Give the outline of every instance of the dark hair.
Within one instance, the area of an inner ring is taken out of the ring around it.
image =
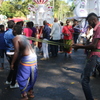
[[[4,32],[4,28],[3,30],[4,26],[2,23],[0,26],[0,32]]]
[[[96,17],[98,20],[98,16],[94,13],[90,13],[87,17],[86,20],[87,20],[92,16]]]
[[[2,23],[0,26],[0,29],[5,27],[4,26]]]
[[[60,22],[61,26],[63,26],[63,22]]]
[[[43,22],[44,25],[47,25],[47,21],[45,19]]]
[[[69,18],[68,20],[67,18],[66,22],[69,21],[70,22]]]
[[[16,25],[20,25],[23,26],[24,22],[22,21],[18,22],[17,21]]]
[[[26,25],[30,28],[32,28],[34,25],[35,24],[31,21],[27,22]]]
[[[13,27],[15,24],[16,23],[12,20],[10,20],[6,23],[8,24],[8,28],[13,28]]]
[[[73,21],[74,22],[78,22],[75,18]]]
[[[30,22],[30,23],[33,28],[34,24],[31,20]]]
[[[31,22],[27,22],[26,24],[30,29],[32,27],[32,23]]]
[[[19,35],[22,33],[22,26],[19,25],[15,25],[13,28],[14,31],[16,31],[16,34]]]

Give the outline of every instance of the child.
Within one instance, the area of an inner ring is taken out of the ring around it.
[[[6,44],[4,38],[4,33],[5,35],[4,29],[4,25],[0,25],[0,59],[1,67],[0,68],[1,70],[4,69],[4,54],[6,51]]]

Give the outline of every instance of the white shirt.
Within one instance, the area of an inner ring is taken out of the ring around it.
[[[61,26],[58,22],[54,22],[54,23],[51,30],[50,36],[54,37],[53,38],[53,40],[60,40],[61,38]]]

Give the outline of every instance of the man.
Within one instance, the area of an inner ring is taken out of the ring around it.
[[[24,23],[24,21],[20,21],[15,24],[18,25],[19,25],[23,27]]]
[[[32,36],[30,37],[35,37],[36,38],[37,31],[35,27],[34,28],[34,23],[32,21],[28,22],[29,29],[30,28],[32,31]],[[34,49],[36,53],[36,42],[32,40],[32,46]]]
[[[51,30],[49,26],[47,25],[47,21],[43,21],[43,23],[44,27],[42,33],[43,31],[43,40],[46,41],[50,40],[50,34]],[[42,60],[47,60],[49,58],[48,47],[48,43],[44,42],[42,44],[43,56],[44,57],[40,59]]]
[[[28,100],[28,96],[32,98],[34,97],[33,92],[33,87],[35,83],[37,76],[37,57],[30,43],[27,39],[26,36],[22,35],[21,36],[22,28],[22,27],[18,25],[15,25],[13,29],[13,33],[15,37],[13,40],[14,47],[15,51],[14,49],[14,54],[13,59],[11,63],[11,67],[12,71],[14,68],[14,64],[19,55],[20,55],[20,62],[18,66],[17,79],[20,89],[22,97],[22,99],[20,100]]]
[[[32,37],[36,37],[37,30],[36,29],[34,26],[34,24],[31,20],[30,23],[30,28],[31,28],[33,32]]]
[[[74,20],[73,24],[74,22],[73,27],[74,31],[73,36],[75,45],[77,42],[77,40],[81,31],[80,32],[81,29],[79,24],[77,20]]]
[[[56,17],[54,20],[54,23],[52,27],[50,35],[51,37],[51,41],[56,42],[60,42],[61,36],[61,26],[58,22],[58,19]],[[51,45],[51,52],[53,57],[57,57],[58,51],[58,45]]]
[[[94,68],[95,66],[96,68],[96,65],[100,63],[100,23],[98,19],[98,16],[94,13],[90,13],[86,19],[88,21],[89,25],[93,27],[94,28],[93,39],[91,44],[83,46],[84,45],[79,45],[77,44],[72,46],[76,49],[80,49],[79,48],[91,50],[89,57],[89,59],[88,59],[83,72],[82,75],[81,79],[82,77],[82,81],[81,82],[83,90],[86,98],[86,100],[94,100],[93,98],[89,84],[90,80],[90,76]],[[100,69],[99,70],[100,72]]]
[[[0,26],[0,64],[1,62],[0,70],[3,70],[4,68],[4,55],[6,51],[6,44],[4,38],[5,31],[4,30],[4,25],[2,23]]]
[[[5,42],[7,46],[6,57],[7,55],[7,61],[8,59],[10,66],[11,64],[13,53],[12,51],[14,51],[13,41],[12,41],[15,36],[14,36],[12,32],[13,30],[12,29],[15,24],[13,20],[9,20],[7,23],[8,25],[8,29],[5,33],[4,36]],[[10,88],[18,88],[19,87],[17,83],[16,85],[16,78],[17,70],[18,60],[17,59],[14,65],[15,65],[14,70],[12,70],[11,68],[7,78],[6,84],[10,84]]]

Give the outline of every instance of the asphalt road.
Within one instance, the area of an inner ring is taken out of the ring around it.
[[[64,56],[64,53],[59,53],[58,56],[59,57],[51,58],[50,59],[45,61],[41,61],[40,58],[42,58],[42,54],[41,56],[39,53],[37,53],[38,57],[38,77],[36,83],[34,87],[34,92],[35,98],[28,100],[85,100],[85,99],[80,82],[80,77],[85,64],[85,59],[86,57],[83,50],[78,50],[77,52],[73,52],[72,54],[72,58],[68,58]],[[17,89],[11,89],[8,87],[10,86],[5,84],[6,78],[8,74],[9,70],[9,65],[6,59],[5,60],[5,67],[4,71],[0,71],[0,100],[20,100],[20,92],[19,88]],[[100,78],[99,76],[95,77],[97,78],[91,77],[91,82],[90,82],[92,90],[92,91],[94,98],[97,98],[94,100],[100,100]]]

